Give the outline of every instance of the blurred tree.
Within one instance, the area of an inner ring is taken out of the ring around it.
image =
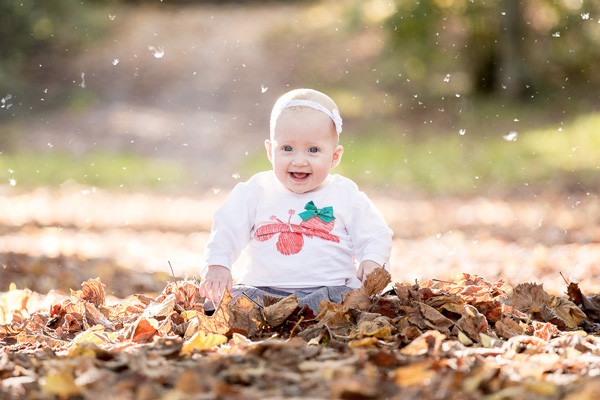
[[[463,87],[464,91],[476,94],[493,94],[518,100],[549,89],[562,88],[567,80],[573,85],[580,87],[600,84],[600,76],[594,71],[600,60],[600,2],[588,0],[502,0],[497,2],[477,0],[394,0],[395,12],[383,23],[390,34],[384,58],[393,59],[408,78],[419,83],[431,93],[436,93],[440,90],[430,86],[432,74],[446,75],[456,73],[467,73],[469,84]]]
[[[28,77],[28,62],[33,56],[59,51],[71,51],[96,37],[105,24],[106,14],[98,15],[96,6],[101,1],[53,0],[38,1],[34,0],[0,0],[0,82],[4,83],[6,89],[17,86],[19,79]]]

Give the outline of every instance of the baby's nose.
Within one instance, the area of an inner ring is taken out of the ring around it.
[[[293,162],[294,165],[299,166],[307,165],[308,163],[304,155],[302,154],[296,154],[292,162]]]

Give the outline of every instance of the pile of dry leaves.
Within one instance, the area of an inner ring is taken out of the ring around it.
[[[243,296],[234,303],[228,293],[212,315],[205,314],[197,281],[170,282],[156,299],[137,295],[107,306],[103,284],[97,279],[84,282],[81,289],[62,299],[55,297],[48,311],[34,311],[45,298],[28,290],[15,290],[0,294],[0,398],[71,399],[282,399],[286,398],[337,399],[470,399],[489,398],[592,399],[600,390],[600,340],[595,333],[600,330],[600,298],[583,294],[575,283],[568,284],[569,299],[546,294],[541,285],[525,283],[510,289],[501,281],[489,282],[475,275],[461,274],[452,282],[428,281],[410,286],[402,284],[391,285],[388,273],[380,269],[367,277],[364,288],[349,293],[341,304],[323,302],[316,316],[309,308],[300,306],[294,294],[284,299],[265,297],[260,305]]]

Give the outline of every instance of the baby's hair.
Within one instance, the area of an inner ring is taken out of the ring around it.
[[[306,100],[314,102],[324,107],[331,112],[334,110],[338,110],[336,103],[331,98],[325,94],[316,90],[312,89],[301,88],[290,91],[281,96],[276,102],[272,110],[270,121],[270,137],[273,138],[276,122],[287,103],[297,100]],[[338,116],[339,118],[339,111]]]

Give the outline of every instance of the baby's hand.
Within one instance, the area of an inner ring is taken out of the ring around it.
[[[366,276],[377,268],[381,268],[382,266],[375,262],[370,260],[365,260],[360,263],[357,274],[358,279],[362,282],[366,277]]]
[[[230,270],[224,266],[216,265],[209,265],[205,279],[201,282],[199,291],[201,295],[214,302],[218,302],[224,294],[226,288],[231,291],[232,285],[232,276]]]

